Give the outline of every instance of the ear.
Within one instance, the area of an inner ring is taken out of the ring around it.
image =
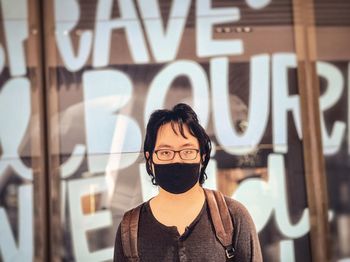
[[[147,150],[145,153],[146,161],[147,161],[149,165],[151,170],[153,171],[151,172],[154,172],[153,169],[152,161],[151,160],[150,154]]]
[[[202,157],[202,164],[205,160],[206,154],[205,153]]]

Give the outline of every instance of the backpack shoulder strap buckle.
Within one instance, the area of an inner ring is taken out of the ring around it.
[[[232,245],[225,247],[225,250],[226,256],[228,259],[233,258],[235,254],[235,250]]]

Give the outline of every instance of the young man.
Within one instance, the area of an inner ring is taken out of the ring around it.
[[[178,104],[171,110],[157,110],[151,116],[147,126],[144,148],[147,171],[152,178],[152,183],[159,186],[159,194],[139,206],[138,222],[124,223],[124,229],[119,225],[116,237],[114,255],[114,261],[209,261],[262,261],[260,246],[254,224],[247,210],[238,202],[230,198],[222,196],[222,200],[225,204],[218,205],[209,200],[208,194],[209,190],[204,190],[202,186],[207,176],[205,170],[210,158],[211,144],[209,137],[199,123],[195,113],[187,104]],[[220,232],[220,225],[218,226],[217,214],[213,213],[213,206],[227,214],[226,224],[221,224],[221,229],[230,228],[231,232]],[[125,229],[125,225],[132,225],[136,238],[133,242]],[[125,250],[133,250],[138,254],[137,260],[127,259]],[[229,236],[228,245],[224,247],[219,233],[223,236]],[[227,227],[228,221],[231,227]]]

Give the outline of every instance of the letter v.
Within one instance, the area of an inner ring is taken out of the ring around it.
[[[172,4],[169,17],[166,28],[163,28],[162,18],[159,6],[158,0],[137,0],[138,4],[145,28],[146,32],[154,58],[158,62],[165,62],[174,60],[177,54],[179,46],[184,29],[188,14],[191,2],[190,0],[176,0],[172,1]]]

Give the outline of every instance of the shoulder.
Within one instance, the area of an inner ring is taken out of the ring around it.
[[[238,201],[226,196],[224,196],[224,198],[232,218],[232,219],[236,225],[244,223],[244,224],[253,226],[255,224],[254,223],[250,214],[246,207],[241,203]]]
[[[248,215],[250,216],[248,211],[244,205],[238,201],[234,199],[227,196],[224,196],[225,201],[230,211],[230,212],[235,213],[238,215],[242,215],[243,216]]]
[[[144,202],[135,207],[132,208],[127,210],[127,212],[126,210],[123,216],[123,220],[124,219],[129,216],[129,215],[134,214],[140,213],[143,208],[147,203],[147,202],[148,201]]]
[[[134,219],[136,219],[138,222],[140,214],[144,208],[143,207],[145,206],[146,202],[143,202],[137,206],[127,210],[124,213],[121,220],[118,225],[117,233],[117,237],[121,238],[120,237],[121,233],[128,229],[130,225],[130,221]],[[136,218],[135,216],[136,214]]]
[[[258,262],[263,261],[262,257],[260,244],[258,236],[255,225],[252,218],[247,209],[242,203],[229,197],[224,197],[231,215],[234,227],[233,244],[236,250],[236,261],[254,261]]]

